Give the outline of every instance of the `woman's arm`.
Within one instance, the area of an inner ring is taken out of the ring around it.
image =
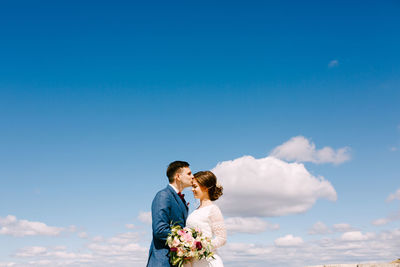
[[[222,214],[220,210],[217,206],[213,205],[210,212],[209,218],[211,223],[211,227],[214,238],[211,240],[211,244],[212,244],[214,248],[218,248],[226,244],[226,229],[224,224],[224,220]]]

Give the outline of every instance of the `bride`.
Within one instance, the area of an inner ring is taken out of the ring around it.
[[[226,243],[226,231],[222,214],[219,208],[211,202],[218,199],[222,194],[222,186],[218,184],[216,176],[210,171],[201,171],[193,175],[194,177],[192,181],[192,190],[195,198],[200,199],[200,206],[190,214],[185,225],[191,228],[198,228],[202,231],[204,235],[210,237],[214,250],[214,259],[205,259],[192,261],[184,266],[186,267],[223,267],[223,263],[221,259],[218,255],[216,249],[222,246]]]

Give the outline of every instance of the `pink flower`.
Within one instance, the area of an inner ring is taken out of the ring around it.
[[[177,250],[177,255],[178,257],[182,257],[184,254],[184,250],[183,249],[179,247]]]
[[[172,245],[174,247],[178,247],[180,243],[179,238],[178,240],[177,238],[173,240]]]
[[[170,250],[172,252],[176,252],[178,249],[175,247],[171,247]]]
[[[186,233],[184,230],[179,230],[178,233],[181,237],[182,236]]]
[[[187,233],[183,236],[185,241],[189,243],[193,241],[193,237],[192,237],[191,233]]]

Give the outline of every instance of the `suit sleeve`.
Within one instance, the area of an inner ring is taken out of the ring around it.
[[[170,215],[170,208],[171,210],[169,199],[166,191],[160,191],[155,197],[152,204],[152,227],[154,239],[155,238],[162,241],[166,241],[168,235],[171,231],[170,224],[171,220]]]

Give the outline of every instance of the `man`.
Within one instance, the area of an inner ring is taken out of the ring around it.
[[[179,225],[183,227],[185,226],[188,213],[188,208],[185,200],[181,192],[185,188],[191,186],[193,176],[187,162],[181,161],[175,161],[170,163],[167,169],[167,176],[169,180],[169,185],[164,189],[158,192],[154,198],[152,204],[152,224],[153,238],[150,249],[147,267],[170,267],[169,257],[168,255],[169,249],[166,243],[167,236],[171,231],[171,225]]]

